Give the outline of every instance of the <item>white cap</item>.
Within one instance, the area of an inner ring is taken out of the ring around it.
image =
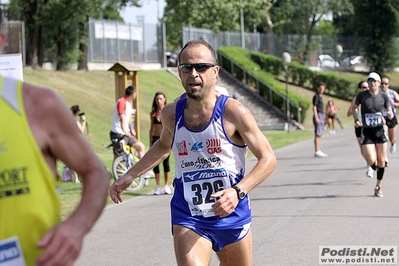
[[[215,86],[214,90],[220,94],[223,94],[228,96],[229,94],[226,88],[221,86]]]
[[[381,79],[379,75],[375,72],[371,72],[368,76],[367,79],[374,79],[376,81],[381,82]]]

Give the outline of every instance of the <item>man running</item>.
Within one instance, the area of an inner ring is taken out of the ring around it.
[[[121,193],[132,183],[133,179],[160,162],[173,151],[176,163],[174,185],[174,193],[171,204],[172,229],[177,265],[209,265],[213,249],[220,260],[220,265],[234,265],[248,266],[252,265],[252,237],[251,224],[252,218],[248,193],[272,173],[276,165],[276,157],[267,139],[258,127],[254,117],[247,108],[238,101],[215,92],[216,80],[219,73],[216,54],[212,47],[205,40],[188,41],[179,54],[179,76],[188,96],[164,107],[161,113],[163,128],[159,139],[136,165],[121,178],[115,181],[110,190],[110,197],[115,203],[122,202]],[[254,168],[245,174],[245,159],[247,148],[251,150],[258,161]]]
[[[356,95],[352,100],[351,104],[348,109],[347,114],[348,117],[352,116],[354,111],[355,113],[356,111],[356,116],[359,121],[359,122],[358,126],[355,126],[355,135],[357,139],[358,145],[360,149],[361,155],[362,155],[364,159],[366,159],[364,154],[363,151],[361,141],[362,126],[363,122],[362,124],[361,110],[360,112],[361,107],[359,104],[357,109],[352,107],[355,105],[356,97]],[[363,91],[368,90],[369,88],[367,81],[361,81],[360,83],[359,81],[357,88],[359,93]],[[368,165],[367,164],[368,168],[367,169],[372,168]]]
[[[390,81],[388,77],[383,77],[381,81],[381,90],[387,94],[390,99],[393,115],[394,115],[392,119],[389,119],[386,113],[384,111],[384,117],[386,121],[386,125],[388,129],[388,136],[390,143],[391,141],[390,151],[392,154],[396,152],[396,134],[397,124],[396,109],[399,105],[399,96],[397,92],[389,88]]]
[[[377,182],[374,191],[374,196],[379,197],[383,197],[381,186],[385,168],[385,161],[387,150],[387,138],[384,129],[384,125],[385,121],[383,117],[383,113],[385,110],[389,119],[393,119],[393,114],[390,103],[389,97],[383,92],[379,90],[381,82],[380,76],[376,72],[371,72],[368,77],[367,81],[370,89],[358,93],[356,98],[352,113],[356,127],[363,126],[362,134],[361,136],[363,153],[370,168],[366,173],[367,176],[371,178],[374,176],[374,171],[377,170]],[[356,111],[355,111],[360,104],[361,106],[361,110],[362,122],[358,119]]]

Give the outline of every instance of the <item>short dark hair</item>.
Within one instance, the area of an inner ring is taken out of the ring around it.
[[[78,105],[74,105],[70,107],[70,109],[73,115],[76,115],[80,110],[79,106]]]
[[[318,85],[318,87],[325,86],[325,83],[323,82],[319,82]]]
[[[129,96],[133,94],[136,90],[137,89],[133,86],[128,86],[125,90],[125,96]]]
[[[181,61],[180,58],[181,54],[187,47],[192,46],[198,45],[202,45],[206,46],[211,53],[213,62],[212,63],[216,65],[218,64],[218,61],[215,50],[213,48],[210,44],[203,39],[198,39],[200,40],[194,40],[187,42],[181,50],[179,54],[178,59],[179,63]]]
[[[358,84],[357,88],[359,89],[362,88],[362,84],[365,82],[368,82],[366,81],[360,81]]]

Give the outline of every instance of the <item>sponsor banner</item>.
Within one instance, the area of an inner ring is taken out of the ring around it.
[[[0,74],[3,76],[23,81],[23,70],[22,55],[20,54],[4,54],[0,55]]]

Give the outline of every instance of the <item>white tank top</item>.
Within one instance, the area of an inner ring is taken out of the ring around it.
[[[183,183],[184,197],[189,206],[192,216],[212,217],[214,214],[211,210],[211,205],[216,201],[208,196],[220,190],[229,188],[239,182],[243,177],[245,173],[245,161],[247,150],[246,145],[242,146],[232,143],[224,131],[223,122],[223,113],[228,96],[221,95],[217,101],[210,121],[204,129],[198,130],[191,130],[185,127],[184,122],[184,110],[187,98],[179,100],[176,107],[176,111],[175,132],[172,147],[174,153],[176,165],[175,168],[176,179]]]
[[[125,135],[125,133],[123,130],[120,119],[118,109],[118,105],[123,104],[125,104],[125,109],[124,113],[126,117],[125,123],[125,127],[129,130],[129,124],[130,118],[132,114],[132,105],[130,101],[123,97],[119,99],[118,100],[114,106],[112,123],[111,130],[112,132]]]

